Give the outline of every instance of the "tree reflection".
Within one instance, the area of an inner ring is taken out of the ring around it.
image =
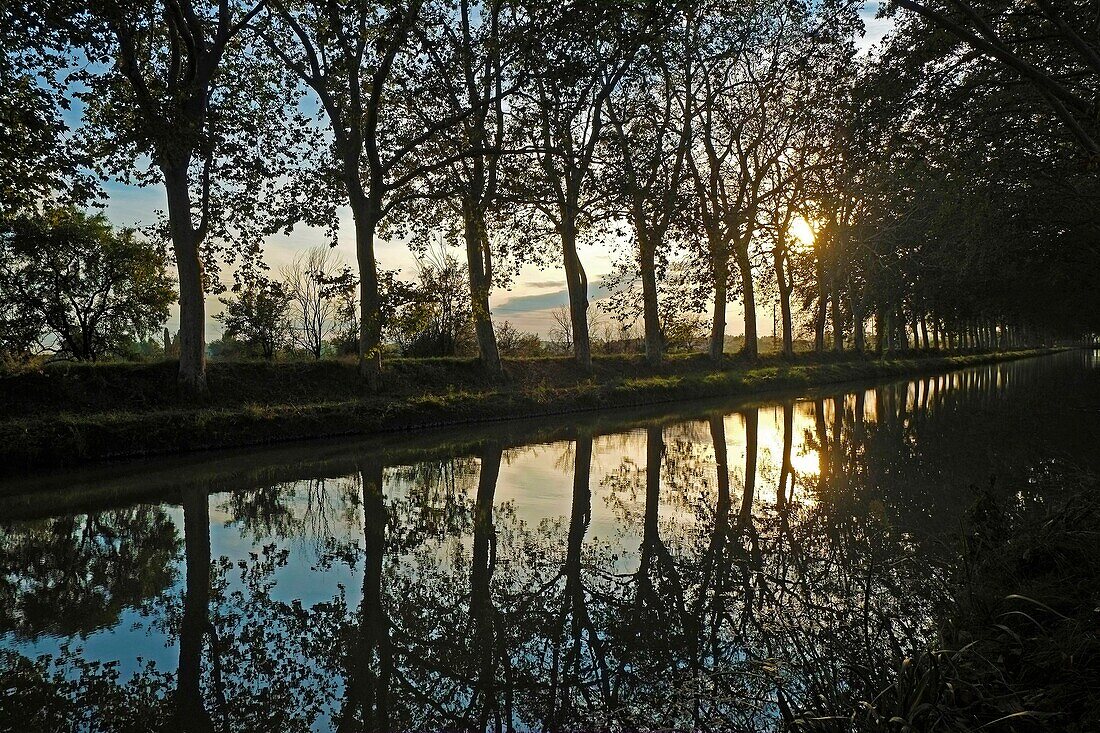
[[[564,577],[565,583],[557,608],[548,609],[553,615],[550,659],[546,695],[548,712],[542,717],[547,730],[559,730],[579,723],[594,712],[606,706],[610,696],[606,655],[603,641],[595,627],[588,600],[591,590],[586,587],[583,563],[583,546],[592,515],[591,471],[593,448],[593,440],[591,434],[582,434],[576,441],[574,449],[572,493],[565,556],[560,575]]]
[[[653,424],[609,440],[582,432],[560,450],[561,513],[531,518],[507,468],[520,453],[487,439],[471,455],[395,467],[364,458],[349,490],[300,505],[297,486],[218,501],[258,546],[234,562],[212,556],[209,500],[202,489],[183,494],[181,612],[165,611],[163,625],[180,640],[177,670],[140,670],[132,683],[74,663],[61,674],[29,671],[25,699],[92,700],[78,691],[94,687],[132,722],[142,710],[160,726],[190,730],[473,730],[680,729],[687,730],[846,729],[837,721],[889,686],[897,664],[933,637],[954,568],[950,548],[926,527],[950,522],[961,499],[950,491],[933,492],[929,471],[958,426],[971,424],[939,376],[912,386],[790,402],[762,411],[752,407],[687,423]],[[161,508],[134,508],[101,515],[24,524],[4,536],[6,628],[27,637],[82,628],[67,614],[38,609],[74,597],[73,608],[105,604],[104,624],[168,586],[181,540]],[[362,598],[349,600],[338,585],[330,598],[300,602],[278,584],[295,568],[284,545],[311,527],[331,540],[314,544],[318,568],[351,569]],[[142,568],[143,582],[127,585],[115,563]],[[64,588],[47,582],[71,567],[74,579]],[[322,504],[329,520],[304,521]],[[10,665],[25,672],[36,664],[26,659]],[[105,731],[127,726],[102,717]],[[970,388],[996,389],[988,378]]]
[[[181,547],[178,533],[167,514],[159,507],[142,506],[99,513],[0,525],[0,634],[11,633],[22,639],[34,639],[44,634],[71,636],[114,625],[124,609],[135,609],[169,589],[175,578],[175,561]]]
[[[176,694],[177,706],[177,721],[181,730],[200,733],[213,730],[213,722],[205,704],[202,688],[202,655],[205,637],[212,629],[209,614],[211,587],[211,549],[209,529],[210,522],[208,496],[204,490],[192,488],[183,493],[184,530],[186,570],[182,620],[180,624],[178,678]]]
[[[473,687],[465,722],[476,730],[486,730],[491,720],[493,730],[513,730],[512,691],[501,685],[511,679],[510,661],[507,654],[505,637],[498,628],[499,616],[493,602],[492,580],[497,558],[497,536],[494,521],[494,501],[502,454],[500,444],[490,443],[482,451],[474,511],[472,558],[470,572],[470,595],[469,608],[472,630]]]
[[[383,565],[386,549],[387,510],[384,498],[382,463],[372,463],[361,468],[361,477],[364,525],[364,568],[362,592],[363,596],[358,613],[358,623],[348,632],[353,636],[345,662],[346,674],[344,706],[338,717],[337,731],[385,731],[391,729],[390,688],[393,671],[393,653],[390,636],[390,622],[384,606]]]

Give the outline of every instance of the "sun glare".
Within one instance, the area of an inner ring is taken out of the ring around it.
[[[807,220],[803,217],[799,216],[792,221],[790,229],[790,233],[800,247],[808,248],[813,246],[815,237],[813,229]]]

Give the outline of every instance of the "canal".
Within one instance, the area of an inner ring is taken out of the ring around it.
[[[0,489],[0,729],[45,730],[515,730],[582,729],[770,730],[796,718],[819,720],[885,704],[871,693],[898,685],[898,665],[935,645],[973,563],[976,543],[996,541],[995,527],[1027,516],[1085,473],[1100,471],[1100,353],[1079,350],[890,383],[844,385],[801,394],[656,407],[631,412],[169,458],[3,480]]]

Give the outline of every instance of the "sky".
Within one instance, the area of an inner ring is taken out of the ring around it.
[[[555,309],[568,303],[564,272],[560,266],[545,268],[527,266],[522,269],[510,290],[497,289],[489,299],[494,322],[508,321],[517,328],[547,337],[553,324],[552,314]],[[107,198],[106,213],[115,226],[138,226],[152,222],[167,205],[162,186],[139,188],[109,181],[103,183]],[[275,274],[299,253],[328,241],[324,231],[298,226],[291,235],[270,237],[266,242],[265,259]],[[582,245],[580,253],[590,284],[590,301],[596,303],[608,294],[598,283],[612,270],[612,248],[605,244]],[[403,279],[412,280],[416,271],[414,256],[401,241],[379,241],[375,246],[380,268],[400,270]],[[892,20],[874,18],[879,3],[873,1],[865,4],[860,14],[865,26],[865,35],[858,44],[863,52],[882,38],[892,25]],[[339,236],[335,251],[345,262],[355,268],[354,231],[349,209],[339,210]],[[219,339],[224,328],[214,317],[224,309],[216,296],[207,298],[207,341]],[[760,336],[770,336],[774,329],[772,302],[762,298],[758,304],[757,328]],[[743,310],[738,302],[727,306],[727,336],[744,334]],[[168,326],[173,331],[178,325],[178,310],[173,307]],[[230,271],[222,273],[223,282],[232,282]],[[454,254],[462,261],[463,253],[456,249]],[[705,303],[702,311],[709,314],[710,308]]]

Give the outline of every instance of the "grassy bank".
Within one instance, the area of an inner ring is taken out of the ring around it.
[[[353,364],[342,362],[292,363],[212,363],[209,372],[209,396],[200,404],[181,402],[174,387],[175,364],[58,365],[43,370],[0,376],[0,466],[14,472],[38,466],[64,466],[99,460],[340,435],[353,435],[618,408],[684,400],[728,396],[936,372],[1047,353],[1046,349],[963,355],[915,355],[891,359],[802,357],[790,362],[772,358],[745,363],[733,360],[719,368],[700,356],[677,357],[656,370],[637,357],[600,358],[591,373],[583,373],[568,359],[513,360],[507,364],[509,378],[503,385],[488,380],[473,360],[395,360],[385,367],[381,391],[364,395]]]

